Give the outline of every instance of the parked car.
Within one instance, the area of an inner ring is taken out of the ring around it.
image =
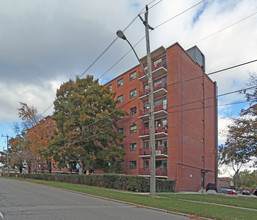
[[[209,190],[215,190],[217,193],[217,188],[215,184],[213,183],[208,183],[206,186],[206,192]]]
[[[237,195],[237,192],[235,190],[231,189],[221,189],[220,192],[221,193],[233,195]]]
[[[227,193],[227,189],[220,189],[220,193],[225,193],[226,194]]]
[[[231,189],[227,189],[226,194],[237,195],[237,192],[235,190]]]
[[[257,187],[253,192],[253,194],[257,196]]]
[[[243,190],[242,195],[250,195],[250,191],[248,190]]]

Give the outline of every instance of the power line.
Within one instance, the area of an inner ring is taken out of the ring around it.
[[[245,88],[238,90],[233,91],[217,95],[215,98],[215,96],[197,100],[191,102],[185,103],[167,108],[166,111],[169,113],[173,113],[189,111],[204,109],[214,107],[214,105],[204,106],[180,110],[172,111],[167,111],[170,109],[183,106],[190,104],[192,104],[198,102],[202,102],[202,101],[216,98],[232,94],[237,93],[248,90],[252,89],[257,88],[257,86],[253,86],[251,87]],[[239,104],[244,103],[248,103],[251,101],[239,101],[241,102],[228,103],[222,104],[217,105],[219,106],[225,106]],[[109,115],[115,112],[118,109],[115,109],[115,110],[109,113],[105,116],[90,124],[85,127],[84,129],[87,129],[92,125]],[[113,130],[113,128],[111,128],[99,134],[94,134],[87,137],[86,139],[88,139],[95,136],[101,135],[111,130]],[[120,107],[121,108],[125,106],[131,102],[137,99],[137,97],[134,98],[125,104]],[[64,139],[61,139],[49,145],[50,146],[52,146],[61,141],[64,141]],[[132,124],[132,122],[131,121],[122,124],[125,125]],[[142,119],[138,118],[133,122],[137,122],[141,120]],[[75,141],[77,142],[73,142],[70,144],[75,144],[81,142],[79,141]],[[105,126],[100,129],[102,129],[108,126]]]
[[[119,37],[115,37],[115,39],[102,51],[98,57],[94,60],[93,61],[79,76],[80,78],[87,73],[89,69],[91,69],[92,66],[107,52],[116,41],[118,38]],[[132,20],[123,30],[124,33],[133,23],[138,17],[138,15],[136,16]],[[52,103],[51,105],[46,108],[47,109],[43,111],[42,115],[50,109],[54,104]],[[162,0],[158,2],[155,5],[151,6],[151,8],[160,3]],[[157,0],[154,0],[149,3],[150,4],[156,1]],[[143,8],[139,13],[143,13],[141,12],[145,9]],[[104,73],[99,79],[103,77],[103,75],[105,75]]]
[[[201,0],[203,1],[199,2],[198,3],[183,11],[176,15],[164,22],[160,24],[155,27],[154,28],[154,29],[159,27],[163,25],[169,21],[170,21],[181,15],[189,10],[190,10],[203,2],[207,0]],[[100,79],[112,69],[122,60],[133,50],[131,49],[130,49],[120,58],[110,67],[109,68],[109,69],[102,74],[99,79]],[[145,39],[145,36],[144,36],[134,45],[132,46],[135,47]],[[154,6],[160,3],[162,0],[160,1],[154,5]],[[150,33],[152,32],[150,29]],[[141,14],[144,12],[140,13]]]
[[[164,24],[185,12],[191,9],[201,3],[205,1],[202,1],[193,6],[182,12],[176,16],[175,16],[170,19],[169,19],[166,21],[155,27],[156,28]],[[240,64],[236,66],[228,68],[222,70],[216,71],[212,73],[207,74],[205,75],[209,75],[219,72],[224,71],[228,69],[237,67],[243,65],[245,65],[252,62],[255,62],[256,60],[243,64]],[[135,20],[134,18],[131,22],[125,29],[129,27],[134,21]],[[116,63],[115,63],[108,71],[115,66]],[[143,37],[136,45],[144,39]],[[160,1],[158,2],[157,2],[154,6],[160,2],[162,2]],[[112,45],[109,45],[109,49],[111,46]],[[111,44],[112,44],[115,42],[113,41]],[[106,49],[107,52],[108,48],[107,50],[108,46]],[[85,71],[84,71],[82,75],[81,76],[83,75]],[[196,79],[194,78],[190,80]],[[154,2],[153,0],[151,3]],[[49,106],[48,109],[46,111],[50,108]],[[169,87],[171,85],[170,83]],[[127,54],[124,56],[125,57]],[[250,17],[249,15],[248,17]],[[97,63],[97,60],[96,61]]]
[[[197,110],[205,109],[214,107],[214,105],[211,105],[207,106],[199,107],[187,109],[182,110],[170,111],[167,113],[172,113],[183,112]],[[251,101],[240,101],[238,102],[228,103],[222,104],[217,105],[219,106],[224,106],[240,104],[244,103],[248,103]],[[114,129],[112,128],[110,129],[109,129],[98,134],[94,134],[87,137],[84,139],[88,140],[93,137],[100,135],[102,135]],[[78,141],[70,143],[71,144],[81,143],[79,142],[81,141]],[[56,142],[51,144],[50,146],[54,146],[55,144],[55,143],[59,142],[59,140]],[[129,123],[123,123],[123,125],[131,124],[131,122],[127,122]],[[141,119],[138,119],[134,121],[138,121]]]
[[[240,67],[240,66],[249,64],[253,62],[256,62],[257,60],[253,61],[251,61],[243,63],[229,67],[222,69],[217,71],[211,72],[205,75],[217,74],[215,73],[217,73],[228,70],[233,68]],[[207,98],[201,99],[175,106],[170,106],[172,107],[167,108],[167,110],[169,109],[178,107],[194,103],[201,101],[202,101],[215,98],[216,97],[211,97]],[[223,96],[231,94],[236,93],[247,90],[252,89],[257,87],[257,86],[253,86],[253,87],[246,88],[230,92],[225,93],[223,94],[217,95],[217,98]],[[114,110],[103,117],[98,119],[94,122],[93,122],[85,127],[84,129],[87,129],[92,125],[104,118],[110,115],[116,111],[118,110],[116,109]],[[187,80],[186,80],[170,84],[166,85],[169,86],[174,85],[180,83],[198,78],[200,77],[195,77]],[[124,107],[128,104],[137,99],[137,97],[135,97],[128,102],[118,108],[120,109]],[[136,120],[134,121],[138,121],[141,119],[139,118]],[[203,76],[199,76],[201,77],[205,76],[204,74]],[[195,108],[193,110],[197,109],[199,108]],[[131,125],[131,122],[128,122],[128,124],[130,123]],[[201,106],[200,110],[202,108]]]
[[[223,28],[212,34],[196,42],[195,44],[212,36],[213,35],[218,33],[224,30],[245,20],[256,14],[257,12],[256,12],[252,14],[244,18],[243,18],[236,22]],[[165,21],[153,28],[157,28],[165,24],[171,20],[186,12],[191,9],[195,7],[199,4],[200,4],[205,1],[201,1],[180,13]],[[126,57],[132,50],[131,49],[128,51],[118,60],[105,72],[102,74],[100,78],[101,78],[117,65],[120,61]],[[143,37],[132,47],[136,47],[145,37]],[[190,45],[192,45],[191,43]]]
[[[176,15],[163,22],[153,28],[155,29],[163,25],[179,16],[192,9],[202,3],[206,1],[207,0],[203,0],[199,2],[183,11]]]
[[[227,26],[226,26],[219,30],[199,40],[194,43],[191,44],[186,47],[189,47],[198,43],[205,40],[210,37],[227,29],[247,19],[255,15],[256,13],[257,15],[257,11],[249,15],[248,16],[241,19]]]
[[[252,63],[252,62],[256,62],[257,60],[254,60],[239,64],[229,67],[219,70],[211,72],[207,74],[206,75],[210,75],[215,74],[220,72],[229,70],[235,68]],[[225,93],[223,94],[217,95],[217,98],[223,96],[227,95],[244,91],[251,89],[256,88],[257,86],[253,86],[253,87],[246,88],[230,92]],[[173,108],[182,106],[194,103],[201,101],[202,101],[206,100],[211,99],[216,97],[209,97],[207,98],[201,99],[175,106],[170,106],[172,107],[167,108],[167,110]],[[85,127],[84,129],[87,129],[92,125],[104,118],[110,115],[116,111],[118,110],[116,109],[114,110],[103,117],[98,119],[94,122],[93,122]],[[180,83],[188,81],[205,76],[204,74],[203,76],[196,77],[186,80],[170,84],[166,85],[169,86],[174,85]],[[137,99],[137,97],[135,97],[128,102],[118,108],[120,109],[124,107],[128,104]],[[136,120],[134,121],[138,121],[140,120],[139,118]],[[199,108],[194,108],[194,110],[197,109]],[[131,122],[127,122],[130,123],[131,125]]]
[[[207,74],[191,78],[186,80],[173,83],[166,85],[169,86],[170,86],[185,82],[193,80],[199,78],[203,77],[207,75],[211,75],[221,72],[229,70],[235,68],[245,65],[252,63],[257,61],[257,59],[255,60],[254,60],[243,63],[232,66],[226,68],[211,72]],[[241,91],[245,90],[244,89],[242,90],[238,90],[231,93],[222,94],[222,96],[230,94]],[[124,107],[125,106],[130,103],[130,102],[134,100],[135,99],[131,100],[127,103],[121,107],[120,108]],[[107,116],[111,114],[112,114],[112,113],[105,115]],[[251,87],[249,89],[253,88],[255,87]],[[220,95],[216,96],[219,97],[219,96]],[[115,112],[115,111],[116,110],[112,111]],[[89,124],[88,126],[90,126]]]
[[[211,75],[222,72],[228,70],[243,66],[248,64],[253,63],[257,61],[257,59],[253,60],[239,64],[232,66],[222,69],[215,71],[199,76],[185,80],[180,81],[166,85],[169,86],[170,86],[178,84],[185,82],[186,82],[196,79]]]
[[[245,103],[249,103],[251,101],[237,101],[239,102],[228,103],[220,104],[217,106],[222,106],[233,105]]]
[[[252,89],[257,88],[257,86],[253,86],[253,87],[244,88],[242,89],[229,92],[218,95],[215,97],[216,96],[200,99],[193,101],[185,103],[178,105],[172,106],[166,109],[166,110],[179,107],[184,106],[195,103],[200,102],[207,100],[216,98],[232,94],[237,93],[248,90]],[[124,107],[128,104],[135,100],[137,98],[135,98],[131,100],[125,104],[118,108],[120,109]],[[92,125],[101,120],[101,118],[96,121],[86,126],[84,129],[87,129]],[[115,110],[103,117],[104,118],[110,115],[116,111],[117,111],[116,108]],[[141,119],[139,118],[135,120],[133,121],[138,121]],[[129,123],[125,123],[126,124],[131,124],[131,122],[127,122]],[[124,126],[124,122],[123,124]]]

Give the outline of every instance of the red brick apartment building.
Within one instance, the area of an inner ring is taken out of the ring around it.
[[[156,177],[161,178],[176,179],[176,191],[198,191],[208,183],[214,183],[217,172],[215,160],[217,115],[216,107],[216,85],[205,73],[205,60],[204,56],[196,46],[193,47],[186,51],[177,43],[167,48],[161,47],[151,53],[152,63],[152,71],[154,91],[154,97],[155,137],[156,159]],[[148,123],[149,116],[148,91],[147,78],[139,65],[121,75],[106,84],[115,93],[119,103],[117,107],[121,108],[130,114],[124,117],[119,123],[120,130],[125,136],[121,146],[126,153],[123,164],[125,174],[150,176],[149,124]],[[146,67],[146,57],[142,57],[141,61]]]

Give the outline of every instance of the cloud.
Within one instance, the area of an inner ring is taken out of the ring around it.
[[[217,144],[221,145],[219,144],[224,144],[226,140],[227,130],[229,125],[231,125],[233,121],[230,117],[226,117],[225,115],[219,115],[218,118],[218,137],[219,143]]]
[[[0,84],[1,91],[0,95],[1,107],[0,121],[17,120],[17,110],[20,100],[38,108],[41,113],[51,105],[55,97],[56,90],[63,82],[80,74],[93,62],[116,37],[115,33],[119,29],[124,29],[137,15],[148,1],[144,0],[104,1],[79,0],[75,1],[69,0],[25,0],[21,1],[11,0],[6,1],[0,0],[0,75],[1,79]],[[171,20],[152,31],[150,37],[152,51],[162,45],[167,47],[178,41],[186,50],[197,42],[197,45],[204,54],[206,59],[206,73],[221,69],[254,59],[256,59],[257,37],[257,30],[256,15],[243,19],[257,11],[257,5],[255,0],[209,0]],[[210,76],[213,80],[217,81],[219,94],[244,88],[249,77],[248,72],[256,72],[257,64],[253,63],[242,67],[218,73]],[[149,10],[149,22],[151,26],[155,27],[200,1],[195,0],[181,1],[164,1],[157,4]],[[91,74],[98,78],[104,73],[130,49],[127,44],[119,39],[112,46],[85,74]],[[107,72],[100,82],[105,83],[138,64],[134,54],[130,52],[125,58]],[[128,28],[125,33],[133,46],[144,37],[144,24],[137,18]],[[241,110],[234,105],[220,108],[220,127],[230,122],[230,117],[226,117],[226,111],[235,112]],[[219,100],[220,104],[244,99],[244,97],[236,94],[230,96],[226,96]],[[143,39],[135,48],[140,58],[146,54],[145,42]],[[236,24],[217,33],[216,32],[236,22]],[[52,108],[45,113],[51,114]],[[225,138],[219,137],[221,143]],[[204,40],[200,39],[213,35]],[[154,1],[150,6],[158,2]]]

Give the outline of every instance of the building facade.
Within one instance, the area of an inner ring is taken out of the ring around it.
[[[217,139],[216,85],[205,73],[205,60],[204,56],[196,46],[186,51],[177,43],[167,48],[161,47],[151,52],[154,102],[155,134],[156,164],[156,178],[163,178],[176,179],[176,191],[198,191],[208,183],[215,183],[215,178],[217,174],[215,155]],[[124,134],[125,137],[121,145],[126,153],[123,164],[124,174],[139,175],[150,176],[150,170],[149,121],[148,84],[147,76],[143,72],[139,65],[121,75],[106,84],[112,92],[116,93],[118,103],[117,107],[127,111],[129,114],[119,121],[120,132]],[[142,57],[141,61],[146,67],[146,57]]]

